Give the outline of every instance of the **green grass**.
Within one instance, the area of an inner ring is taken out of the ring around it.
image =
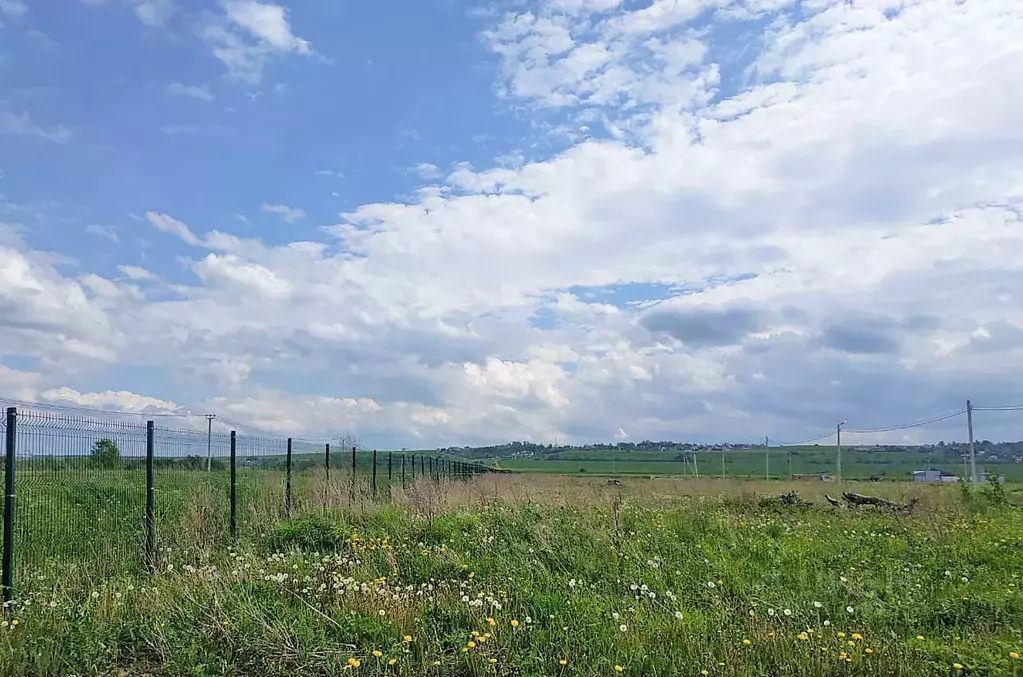
[[[127,562],[100,575],[66,558],[75,548],[60,549],[43,568],[20,566],[16,601],[0,629],[0,673],[41,675],[98,674],[235,675],[701,675],[907,675],[1023,675],[1023,664],[1010,653],[1023,651],[1023,516],[1020,495],[986,488],[974,495],[954,487],[868,486],[894,499],[921,498],[913,515],[832,508],[820,501],[821,484],[801,488],[816,506],[786,509],[775,498],[783,483],[627,480],[622,490],[599,480],[495,474],[471,482],[419,483],[393,492],[393,504],[373,504],[361,487],[353,499],[347,488],[304,477],[298,517],[282,521],[276,476],[259,470],[244,474],[244,528],[235,547],[229,549],[224,530],[220,479],[183,472],[162,482],[158,573],[149,577]],[[62,535],[76,543],[124,535],[94,531]]]
[[[544,456],[496,460],[499,467],[513,471],[565,474],[682,475],[692,475],[693,463],[680,461],[677,453],[633,451],[613,454],[607,451],[587,450],[570,450]],[[715,452],[696,452],[696,467],[700,475],[707,476],[756,477],[789,478],[790,474],[797,476],[810,476],[836,472],[836,448],[824,446],[770,448],[769,459],[762,450]],[[845,449],[843,453],[843,477],[850,479],[867,479],[873,475],[879,475],[888,480],[909,481],[912,471],[932,467],[950,474],[964,476],[963,461],[952,454],[917,452],[888,452]],[[1008,481],[1023,482],[1023,463],[1004,461],[985,463],[978,461],[978,471],[1005,475]]]

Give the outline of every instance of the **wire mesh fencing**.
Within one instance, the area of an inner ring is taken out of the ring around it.
[[[4,601],[10,601],[15,580],[73,574],[95,580],[164,566],[164,555],[170,551],[192,550],[200,559],[220,545],[263,536],[269,526],[282,519],[308,512],[352,509],[390,500],[398,488],[428,480],[463,477],[487,470],[448,459],[367,451],[321,442],[239,434],[234,431],[181,429],[140,420],[124,421],[89,418],[63,412],[9,407],[0,418],[0,432],[4,441],[4,480],[2,585]]]

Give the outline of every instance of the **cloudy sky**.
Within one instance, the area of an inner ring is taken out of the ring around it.
[[[418,447],[517,439],[600,442],[620,438],[795,441],[847,421],[865,429],[918,419],[964,407],[1023,402],[1023,4],[1015,0],[511,0],[502,3],[208,0],[0,0],[0,397],[122,410],[215,412],[265,431],[310,436],[352,431],[374,445]],[[978,438],[1023,438],[1023,412],[977,414]],[[883,440],[965,439],[963,419],[883,436]]]

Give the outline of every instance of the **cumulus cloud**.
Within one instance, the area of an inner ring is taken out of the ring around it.
[[[200,405],[267,430],[302,433],[357,428],[363,437],[436,445],[505,439],[606,440],[627,429],[630,439],[677,437],[792,440],[848,420],[858,428],[911,420],[957,408],[967,396],[993,404],[1018,399],[1014,374],[1023,367],[1023,141],[1019,129],[1023,92],[1005,85],[1023,71],[1023,6],[1016,2],[819,3],[811,6],[749,0],[651,3],[640,9],[612,0],[554,0],[496,18],[484,37],[499,59],[498,95],[575,132],[563,150],[512,163],[457,164],[443,177],[429,175],[412,199],[358,205],[312,241],[264,242],[214,230],[201,235],[167,213],[146,212],[147,223],[190,246],[186,281],[167,285],[167,296],[140,296],[127,281],[71,273],[17,241],[0,248],[0,346],[46,360],[32,388],[60,387],[61,368],[112,359],[210,375],[210,393]],[[207,36],[233,75],[255,83],[269,59],[312,49],[293,34],[283,8],[229,2]],[[858,438],[865,442],[963,437],[958,420],[937,427]],[[749,49],[737,57],[719,45],[747,31]],[[986,418],[984,437],[1016,434],[1010,425]],[[264,205],[285,218],[292,207]]]
[[[198,30],[198,34],[210,47],[214,56],[223,63],[232,77],[251,84],[257,84],[262,78],[263,69],[273,59],[287,54],[312,55],[312,47],[308,41],[295,35],[292,31],[287,10],[279,5],[251,0],[226,0],[223,4],[224,15],[203,23]]]
[[[306,214],[303,210],[279,204],[269,204],[263,203],[260,208],[262,212],[275,214],[288,223],[293,224],[304,218]]]
[[[138,19],[147,26],[154,27],[158,27],[164,25],[169,18],[174,14],[177,8],[173,0],[135,0],[135,12]]]

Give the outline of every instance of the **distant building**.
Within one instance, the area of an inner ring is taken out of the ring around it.
[[[912,472],[913,482],[942,482],[942,474],[940,470],[932,470],[916,470]]]

